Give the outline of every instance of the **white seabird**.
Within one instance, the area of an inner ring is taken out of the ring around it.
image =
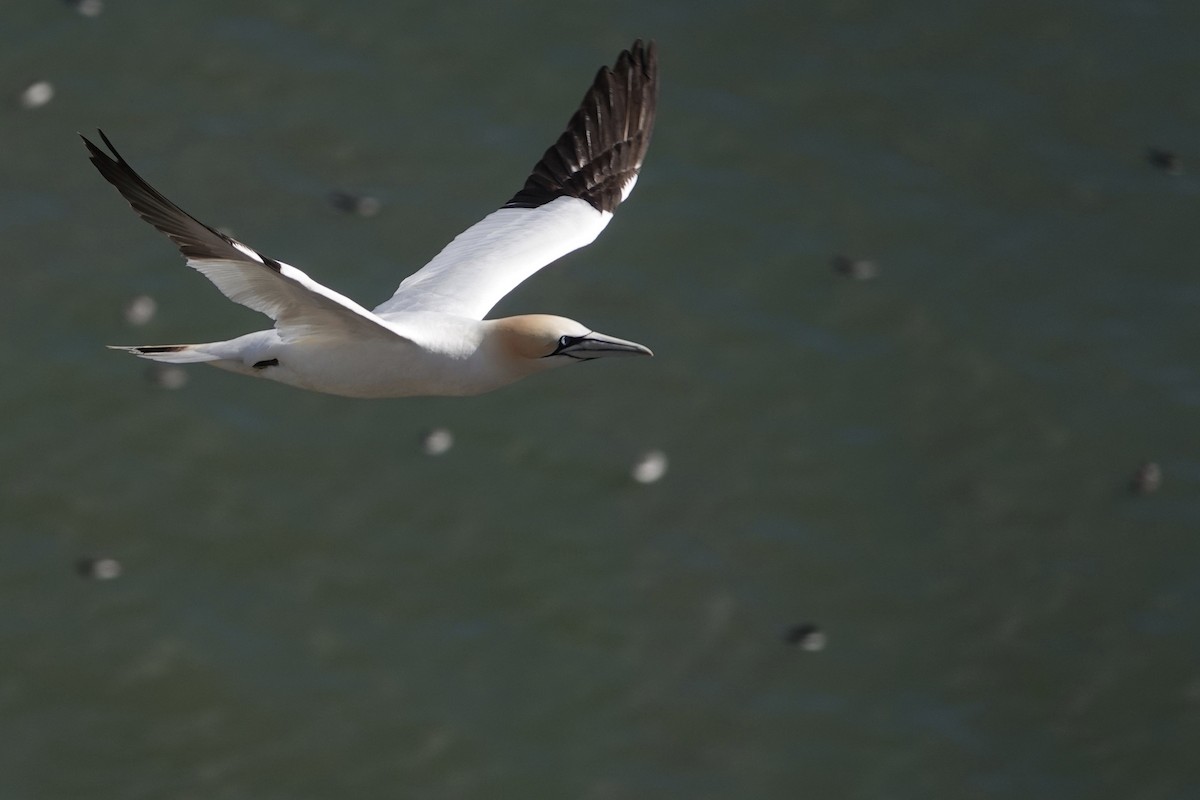
[[[646,346],[599,333],[567,317],[535,314],[487,320],[483,318],[504,295],[547,264],[594,241],[635,185],[654,126],[657,92],[656,48],[639,40],[618,56],[613,68],[602,67],[563,134],[534,167],[523,187],[503,206],[460,234],[424,267],[404,280],[392,297],[371,311],[313,280],[301,270],[271,258],[193,218],[143,180],[99,130],[111,156],[82,136],[94,165],[144,219],[174,241],[190,265],[211,280],[228,298],[273,318],[275,327],[224,341],[196,344],[113,347],[156,361],[175,363],[205,362],[224,369],[318,392],[364,398],[430,395],[474,395],[501,387],[532,374],[578,361],[618,355],[653,355]]]

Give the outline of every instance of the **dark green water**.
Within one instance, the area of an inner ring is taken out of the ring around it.
[[[1137,798],[1173,800],[1200,796],[1200,368],[1200,47],[1200,9],[1192,2],[457,3],[111,2],[94,20],[52,1],[0,6],[0,226],[4,434],[0,462],[0,798]],[[362,402],[312,395],[199,367],[180,391],[156,388],[140,363],[102,345],[225,338],[263,326],[262,318],[225,300],[95,174],[74,134],[102,125],[134,165],[185,208],[371,307],[459,231],[508,198],[565,122],[595,69],[640,35],[659,40],[663,86],[657,134],[639,188],[598,242],[520,287],[497,313],[558,312],[654,347],[657,358],[565,369],[481,398]],[[332,188],[372,193],[383,206],[371,219],[341,214],[326,202]],[[628,471],[651,448],[666,451],[671,467],[660,483],[637,485]],[[873,258],[879,278],[857,283],[829,269],[834,253]],[[1162,465],[1162,490],[1135,498],[1125,484],[1143,459]],[[118,558],[118,580],[83,580],[73,565],[84,555]],[[786,629],[817,622],[829,640],[818,653],[785,643]],[[160,304],[152,323],[131,329],[121,309],[141,292]],[[421,433],[438,425],[455,433],[455,447],[436,459],[421,453]],[[1178,150],[1185,172],[1175,177],[1146,163],[1149,145]],[[16,97],[37,78],[57,89],[48,106],[24,110]]]

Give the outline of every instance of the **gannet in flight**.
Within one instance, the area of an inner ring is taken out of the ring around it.
[[[209,278],[229,299],[272,317],[275,327],[223,341],[200,344],[114,347],[144,358],[171,363],[205,362],[240,374],[266,378],[308,390],[364,398],[430,395],[472,395],[490,391],[546,369],[607,356],[653,354],[645,346],[596,332],[581,323],[562,317],[538,314],[484,320],[488,311],[517,285],[554,260],[595,240],[635,185],[653,130],[657,93],[656,45],[639,41],[619,55],[613,68],[602,67],[564,132],[535,165],[523,187],[508,202],[460,234],[421,269],[404,280],[392,297],[371,311],[313,280],[301,270],[273,259],[191,217],[142,179],[125,161],[101,130],[99,134],[111,156],[82,136],[92,162],[142,218],[173,240],[191,266]]]

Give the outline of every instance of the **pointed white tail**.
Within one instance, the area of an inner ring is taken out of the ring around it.
[[[205,345],[168,345],[164,346],[107,346],[111,349],[125,351],[146,359],[162,362],[179,364],[205,362],[219,360],[220,357],[204,350]]]

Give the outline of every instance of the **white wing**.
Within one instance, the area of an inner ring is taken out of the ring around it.
[[[536,208],[501,208],[460,234],[428,264],[403,282],[393,297],[375,309],[376,314],[406,311],[436,311],[481,319],[504,296],[535,272],[564,255],[593,241],[612,217],[612,213],[598,211],[584,200],[563,196]]]
[[[310,336],[328,336],[358,338],[394,338],[401,336],[391,325],[344,296],[314,281],[300,270],[272,259],[196,220],[156,190],[131,168],[101,131],[100,137],[113,154],[108,155],[83,136],[92,161],[105,179],[115,186],[140,216],[174,241],[191,266],[206,276],[231,300],[263,313],[275,320],[277,329],[284,340],[294,340]]]
[[[481,319],[503,296],[538,270],[567,253],[591,243],[608,223],[616,207],[629,195],[635,183],[653,132],[657,96],[657,66],[655,44],[638,41],[620,54],[613,68],[602,67],[564,132],[533,169],[523,188],[505,205],[459,235],[428,264],[402,282],[394,295],[374,310],[379,315],[413,311],[435,311]]]

